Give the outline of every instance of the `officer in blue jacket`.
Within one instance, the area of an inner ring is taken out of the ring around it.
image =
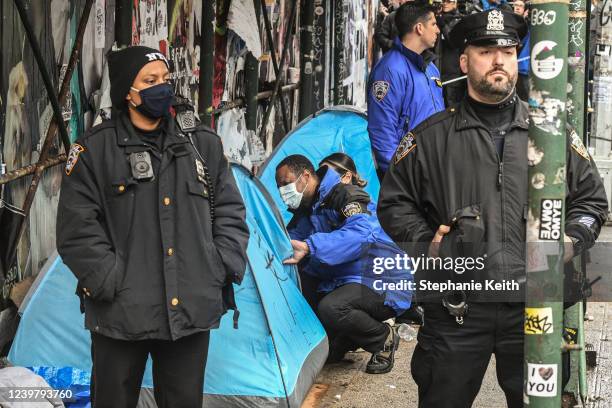
[[[440,31],[432,7],[411,2],[402,5],[396,12],[395,19],[399,35],[394,41],[393,48],[383,56],[371,73],[368,84],[368,131],[379,169],[379,173],[386,172],[390,161],[400,141],[405,134],[433,114],[445,109],[439,70],[432,62],[434,55],[430,50],[435,44]]]
[[[287,156],[276,168],[276,181],[282,198],[294,215],[288,226],[294,253],[285,263],[299,264],[301,277],[305,280],[318,282],[316,311],[327,332],[330,342],[330,353],[329,362],[340,361],[347,351],[361,348],[373,354],[366,367],[366,372],[372,374],[387,373],[393,368],[395,350],[400,340],[394,329],[383,321],[396,316],[408,309],[411,303],[412,267],[407,256],[382,230],[375,214],[376,206],[359,186],[362,182],[357,175],[353,162],[345,167],[347,155],[335,154],[324,160],[318,172],[306,157],[299,155]]]

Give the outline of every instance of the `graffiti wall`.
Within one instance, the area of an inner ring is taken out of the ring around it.
[[[3,18],[1,23],[0,36],[3,46],[0,51],[0,159],[7,172],[37,162],[51,119],[51,109],[47,92],[22,23],[13,2],[3,2],[0,6]],[[94,110],[87,97],[100,87],[104,54],[112,42],[112,37],[105,28],[114,26],[114,0],[96,0],[88,19],[87,27],[82,40],[84,44],[79,62],[70,81],[70,94],[62,110],[63,115],[71,140],[76,139],[92,119]],[[45,67],[51,77],[57,93],[63,79],[85,2],[84,0],[65,0],[35,1],[23,1],[27,11],[27,15],[41,50]],[[17,263],[19,278],[37,273],[55,247],[55,210],[57,206],[62,169],[59,165],[46,171],[39,185],[27,222],[27,228],[18,248]],[[32,177],[26,177],[4,185],[2,199],[21,209]],[[60,149],[57,143],[52,147],[51,155],[59,153]]]
[[[223,139],[227,154],[249,167],[261,163],[286,133],[280,101],[284,102],[289,129],[297,125],[299,88],[281,94],[271,107],[269,97],[279,76],[283,85],[299,83],[301,59],[299,36],[305,0],[260,0],[215,0],[215,36],[208,39],[215,44],[213,77],[202,79],[213,82],[212,106],[198,107],[200,84],[200,58],[203,41],[202,20],[204,0],[94,0],[82,41],[81,57],[70,80],[70,96],[62,108],[63,120],[73,141],[110,112],[101,113],[110,107],[109,86],[105,55],[120,37],[132,45],[144,45],[160,49],[173,64],[172,77],[177,93],[190,99],[198,111],[215,110],[213,124]],[[6,172],[37,162],[52,115],[48,95],[14,1],[2,1],[0,5],[0,40],[0,163]],[[23,2],[56,93],[64,76],[86,0],[18,0]],[[336,46],[343,48],[342,67],[339,71],[345,103],[364,107],[367,76],[370,69],[368,48],[373,32],[373,16],[377,0],[343,0],[341,10],[345,25],[341,36],[335,37]],[[18,268],[20,277],[36,274],[55,247],[55,210],[58,198],[62,167],[58,166],[46,171],[37,193],[18,252]],[[314,10],[312,68],[317,75],[313,93],[317,110],[331,104],[335,69],[332,49],[334,2],[329,0],[313,0]],[[257,60],[257,91],[268,95],[258,99],[255,130],[248,128],[246,118],[246,59],[251,52]],[[25,177],[4,185],[1,199],[21,209],[32,178]],[[293,7],[298,10],[291,30],[287,32]],[[50,155],[60,154],[63,150],[56,142]],[[271,46],[263,16],[269,17]],[[274,71],[273,58],[282,66],[279,75]],[[262,123],[267,110],[270,118],[261,133]],[[284,43],[288,44],[284,60],[280,61]],[[129,22],[115,26],[115,18]],[[234,102],[234,109],[222,108]]]

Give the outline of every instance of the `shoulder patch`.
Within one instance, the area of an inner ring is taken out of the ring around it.
[[[396,151],[394,161],[396,165],[400,161],[413,150],[416,148],[416,137],[412,132],[408,132],[401,141]]]
[[[588,152],[582,141],[578,135],[574,130],[572,130],[570,135],[571,139],[571,147],[581,156],[585,159],[589,161],[590,161],[590,157]]]
[[[343,207],[341,211],[343,215],[345,218],[349,218],[351,216],[358,214],[363,213],[362,205],[358,202],[350,202]]]
[[[71,145],[67,159],[65,168],[65,172],[67,176],[69,176],[77,163],[79,156],[86,149],[78,143],[75,143]]]
[[[389,82],[380,80],[382,81],[377,81],[373,82],[372,86],[372,90],[371,90],[373,95],[378,102],[380,102],[384,99],[388,92],[389,88]]]

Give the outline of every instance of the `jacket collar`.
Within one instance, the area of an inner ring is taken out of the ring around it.
[[[455,127],[457,131],[473,128],[485,128],[481,121],[476,115],[474,111],[466,100],[463,100],[457,107],[457,119]],[[512,121],[509,127],[509,131],[515,128],[520,128],[528,131],[529,123],[529,114],[527,104],[519,99],[515,96],[518,100],[516,104]]]
[[[320,169],[322,170],[319,174],[320,182],[318,189],[317,199],[313,205],[313,209],[318,208],[321,204],[330,193],[337,184],[340,183],[340,175],[334,170],[325,166]]]
[[[120,146],[141,146],[145,145],[137,134],[135,129],[129,118],[127,113],[117,111],[116,127],[120,131],[116,131],[117,143]],[[188,142],[187,138],[183,136],[182,132],[177,131],[174,119],[170,116],[166,116],[162,121],[163,132],[165,133],[164,149],[168,146],[175,144]]]
[[[404,56],[411,62],[424,72],[431,61],[432,62],[436,57],[434,53],[429,50],[425,50],[422,54],[418,54],[415,52],[404,46],[399,37],[396,37],[394,40],[393,48],[400,52]]]

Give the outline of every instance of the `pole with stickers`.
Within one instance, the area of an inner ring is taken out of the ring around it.
[[[561,363],[563,322],[563,261],[566,149],[566,119],[568,32],[568,2],[561,0],[533,0],[530,16],[531,43],[529,108],[530,113],[528,153],[529,207],[527,225],[526,261],[527,283],[525,318],[525,407],[556,408],[561,406],[562,367]]]
[[[580,140],[585,140],[586,127],[585,122],[586,75],[588,71],[587,28],[587,0],[571,0],[569,6],[568,59],[568,84],[567,123],[572,126]],[[582,299],[573,299],[576,303],[565,310],[564,319],[564,341],[576,348],[568,350],[569,356],[565,361],[569,363],[569,379],[564,391],[572,399],[572,403],[584,404],[587,397],[586,370],[586,359],[584,347],[585,340],[584,331],[584,312]],[[579,272],[574,275],[577,284],[582,286],[586,278],[586,272],[582,257],[577,257],[573,259],[574,267]]]

